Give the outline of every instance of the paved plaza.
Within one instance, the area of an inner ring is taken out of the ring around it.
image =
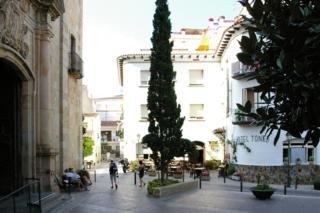
[[[240,182],[227,179],[225,184],[222,178],[218,178],[215,172],[211,175],[211,181],[203,181],[201,189],[194,190],[178,194],[163,198],[155,198],[148,196],[146,187],[142,188],[134,185],[134,177],[133,173],[119,174],[119,186],[118,190],[114,190],[110,189],[110,181],[107,172],[107,165],[101,165],[96,171],[96,182],[94,182],[93,171],[91,171],[93,184],[90,188],[90,191],[72,192],[70,197],[67,193],[62,193],[54,200],[45,204],[43,208],[44,212],[94,213],[113,212],[111,213],[124,212],[133,212],[146,213],[161,212],[166,213],[175,212],[215,212],[219,213],[248,212],[256,212],[260,213],[269,212],[275,213],[279,212],[298,213],[315,213],[320,212],[320,192],[312,190],[312,186],[299,186],[297,190],[293,188],[288,189],[287,195],[283,195],[283,186],[274,186],[277,190],[270,200],[262,201],[255,199],[249,189],[254,184],[244,183],[243,192],[240,192]],[[185,180],[188,181],[193,180],[186,175]],[[145,181],[155,178],[146,176]]]

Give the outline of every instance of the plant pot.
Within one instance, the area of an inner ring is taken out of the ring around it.
[[[270,199],[273,193],[274,193],[274,189],[262,190],[258,190],[254,188],[256,187],[252,188],[251,189],[252,193],[254,194],[257,199],[262,200]]]

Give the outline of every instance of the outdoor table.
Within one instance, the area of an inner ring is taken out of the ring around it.
[[[172,175],[178,170],[182,167],[178,166],[171,166],[169,167],[170,169],[170,175]]]

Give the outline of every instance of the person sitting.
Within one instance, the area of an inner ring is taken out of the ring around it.
[[[73,171],[73,168],[68,168],[70,169],[66,169],[64,173],[64,175],[68,181],[67,182],[68,184],[70,179],[70,184],[74,184],[78,187],[81,188],[81,181],[80,177],[77,173]]]
[[[70,168],[64,171],[66,172],[64,173],[65,175],[68,179],[71,178],[71,182],[78,182],[80,181],[80,177],[77,173],[73,171],[73,168]]]
[[[92,185],[92,183],[90,179],[90,175],[89,175],[88,171],[84,170],[80,170],[79,175],[80,173],[80,178],[82,185],[83,186],[85,191],[89,191],[88,186],[91,185]]]

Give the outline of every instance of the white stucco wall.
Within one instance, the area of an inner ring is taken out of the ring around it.
[[[93,116],[85,116],[85,118],[83,122],[87,124],[87,129],[86,127],[87,133],[84,135],[92,138],[94,142],[93,152],[92,155],[85,157],[84,156],[84,161],[92,161],[95,163],[99,163],[101,160],[101,133],[100,135],[101,129],[101,122],[100,118],[98,114],[97,114]]]
[[[221,65],[225,75],[229,72],[229,95],[231,95],[229,106],[229,113],[227,114],[226,133],[227,139],[231,141],[244,142],[251,150],[250,154],[241,146],[237,146],[237,150],[236,154],[237,158],[237,164],[248,165],[273,166],[278,166],[283,165],[283,142],[287,139],[284,131],[282,132],[276,146],[274,144],[274,138],[277,132],[276,130],[270,135],[269,139],[263,138],[264,134],[259,134],[262,126],[242,125],[232,125],[234,109],[237,109],[236,103],[240,103],[243,104],[242,93],[243,89],[252,87],[258,84],[255,80],[248,80],[248,78],[236,80],[232,78],[231,68],[231,64],[237,61],[236,54],[240,52],[239,44],[238,42],[241,38],[241,34],[237,31],[227,46],[221,59]],[[319,159],[317,157],[319,154],[319,150],[315,150],[315,163],[319,163]],[[232,150],[230,146],[228,146],[228,151],[231,155],[232,160]]]
[[[174,62],[174,71],[176,71],[176,83],[175,88],[177,96],[177,101],[181,106],[181,115],[186,117],[183,128],[183,137],[192,140],[203,141],[208,149],[208,142],[216,139],[212,132],[216,128],[222,127],[225,123],[225,109],[224,98],[225,94],[224,85],[224,75],[220,68],[219,64],[212,61],[200,62],[185,61],[179,62]],[[124,73],[123,87],[124,101],[124,140],[127,144],[124,154],[129,160],[135,159],[136,155],[136,143],[140,134],[140,141],[144,135],[147,134],[148,122],[144,121],[140,121],[140,104],[147,104],[147,94],[148,88],[140,86],[140,70],[149,70],[149,62],[145,62],[131,63],[124,63],[123,71]],[[203,75],[204,81],[203,86],[189,86],[189,69],[202,69],[204,73]],[[189,120],[189,104],[204,104],[204,120]],[[208,152],[206,158],[210,158]]]

